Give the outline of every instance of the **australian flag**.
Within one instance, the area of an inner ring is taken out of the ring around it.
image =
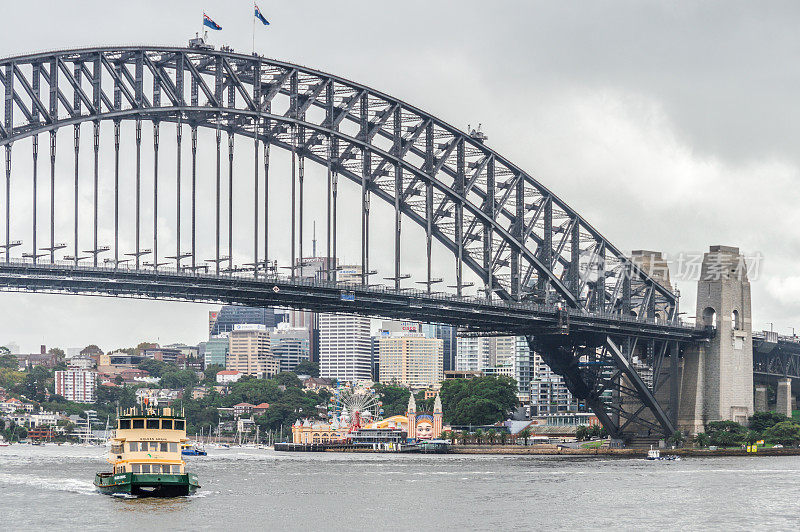
[[[203,22],[204,26],[206,26],[214,30],[220,30],[223,28],[222,27],[213,21],[208,15],[204,13],[203,16]]]
[[[268,20],[264,17],[256,3],[255,5],[254,3],[254,13],[256,18],[261,21],[264,25],[268,25],[270,24]]]

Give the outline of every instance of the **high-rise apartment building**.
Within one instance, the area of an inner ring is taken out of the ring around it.
[[[461,371],[484,371],[499,365],[507,366],[514,361],[517,355],[517,336],[497,336],[495,337],[462,337],[457,339],[456,370]]]
[[[425,388],[437,385],[444,379],[442,359],[443,355],[443,340],[435,338],[427,338],[421,333],[392,333],[388,336],[379,337],[379,379],[381,383],[394,383],[416,388]]]
[[[492,354],[491,338],[487,337],[458,337],[457,342],[456,365],[455,371],[471,371],[473,372],[482,371],[491,365],[490,361]]]
[[[271,349],[270,332],[262,325],[249,324],[235,326],[234,330],[228,334],[229,346],[226,362],[226,369],[236,371],[246,375],[252,375],[260,377],[268,377],[276,374],[281,370],[278,360],[272,356]]]
[[[96,372],[87,369],[73,368],[69,368],[66,370],[58,370],[54,372],[55,382],[55,394],[63,397],[69,401],[81,403],[92,403],[95,401],[96,383]]]

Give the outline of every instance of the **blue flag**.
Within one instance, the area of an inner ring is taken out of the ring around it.
[[[257,4],[254,4],[254,9],[255,9],[254,13],[256,18],[261,21],[264,25],[268,25],[270,24],[268,20],[263,16]]]
[[[203,22],[204,26],[206,26],[214,30],[220,30],[223,28],[222,27],[213,21],[208,15],[204,13],[203,16]]]

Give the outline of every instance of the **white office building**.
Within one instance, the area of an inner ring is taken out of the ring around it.
[[[360,380],[371,380],[372,375],[371,360],[371,350],[370,319],[366,317],[340,314],[320,314],[320,377],[353,382]]]

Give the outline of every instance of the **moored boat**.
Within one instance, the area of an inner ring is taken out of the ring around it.
[[[154,406],[140,405],[118,414],[117,428],[112,439],[107,461],[114,466],[112,472],[97,472],[94,483],[99,492],[107,494],[127,494],[141,496],[169,497],[189,495],[200,487],[196,475],[185,471],[185,464],[181,456],[181,446],[187,442],[184,415],[169,407],[158,408]]]
[[[181,452],[182,456],[206,456],[207,452],[196,444],[186,443],[182,445]]]

